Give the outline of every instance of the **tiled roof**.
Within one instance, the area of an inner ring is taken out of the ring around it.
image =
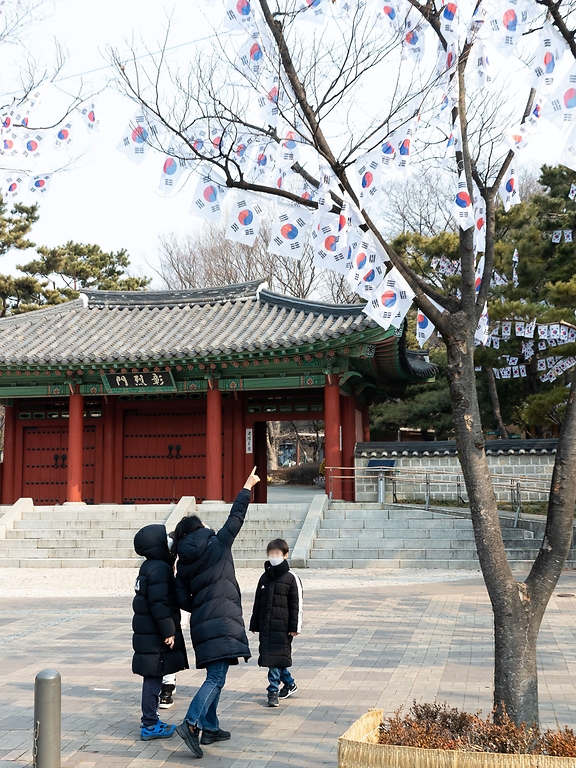
[[[458,453],[455,441],[416,441],[412,442],[383,442],[357,443],[355,456],[366,458],[395,458],[423,456],[450,456]],[[501,440],[488,440],[485,444],[486,455],[541,454],[556,454],[557,439],[503,439]]]
[[[192,357],[202,355],[236,353],[268,349],[277,349],[343,337],[376,326],[358,305],[338,306],[287,297],[267,291],[263,283],[255,282],[242,285],[196,291],[132,292],[87,291],[78,299],[62,305],[0,319],[0,364],[27,365],[57,365]]]

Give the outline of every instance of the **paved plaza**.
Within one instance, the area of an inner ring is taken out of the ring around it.
[[[265,707],[265,673],[252,661],[231,669],[221,704],[221,723],[233,732],[232,741],[206,748],[202,764],[209,768],[263,768],[336,766],[336,739],[361,714],[374,705],[390,712],[414,699],[448,701],[451,705],[488,712],[491,705],[491,610],[481,578],[472,572],[367,571],[355,572],[300,571],[305,590],[305,620],[303,633],[295,643],[295,675],[300,691],[276,710]],[[131,675],[131,589],[136,569],[0,569],[0,767],[30,765],[34,674],[44,668],[59,669],[63,679],[63,768],[115,768],[188,764],[195,761],[177,735],[168,741],[142,743],[139,739],[140,678]],[[576,725],[576,572],[566,572],[547,610],[540,638],[541,708],[543,723]],[[180,722],[203,673],[192,669],[179,675],[176,705],[165,714],[167,722]],[[259,572],[248,570],[239,573],[247,612]]]

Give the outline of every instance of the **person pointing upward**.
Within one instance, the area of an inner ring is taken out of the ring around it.
[[[175,546],[178,556],[176,587],[179,607],[191,613],[190,625],[192,642],[196,657],[196,667],[206,669],[206,679],[192,700],[183,722],[175,730],[195,756],[203,757],[202,746],[230,739],[231,733],[220,729],[217,707],[230,665],[238,664],[239,658],[249,659],[251,655],[243,619],[240,590],[236,578],[231,548],[244,522],[251,496],[251,490],[259,481],[255,466],[233,504],[228,519],[217,533],[205,526],[197,515],[183,518],[178,524],[175,533]]]

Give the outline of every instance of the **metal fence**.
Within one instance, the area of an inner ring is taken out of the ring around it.
[[[467,506],[468,502],[462,473],[441,469],[430,471],[408,468],[384,467],[325,467],[326,492],[332,500],[335,480],[357,486],[358,480],[367,480],[376,487],[377,499],[378,503],[385,503],[387,494],[391,497],[392,504],[410,500],[410,489],[414,498],[414,488],[418,488],[417,494],[424,497],[425,509],[429,510],[432,500],[445,501],[447,492],[462,506]],[[509,498],[512,509],[516,512],[515,526],[522,511],[522,504],[528,500],[547,500],[550,488],[550,482],[539,478],[516,474],[512,475],[492,474],[491,481],[495,490],[501,491],[500,497]]]

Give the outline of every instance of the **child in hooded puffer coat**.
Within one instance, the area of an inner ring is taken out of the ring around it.
[[[171,674],[189,668],[181,625],[180,611],[176,598],[174,568],[175,557],[171,551],[172,543],[164,525],[154,524],[143,527],[134,538],[135,551],[146,559],[141,566],[135,586],[136,594],[133,601],[133,673],[143,676],[142,701],[141,740],[169,738],[175,733],[175,726],[163,723],[159,718],[157,710],[164,675]]]
[[[289,548],[287,542],[282,539],[275,539],[268,544],[267,549],[268,560],[265,564],[265,571],[258,583],[250,625],[250,631],[260,634],[258,666],[268,667],[268,707],[278,707],[280,698],[286,698],[297,692],[297,686],[289,670],[292,663],[292,639],[301,632],[303,592],[300,578],[291,571],[288,562]],[[279,683],[284,684],[279,691]]]

